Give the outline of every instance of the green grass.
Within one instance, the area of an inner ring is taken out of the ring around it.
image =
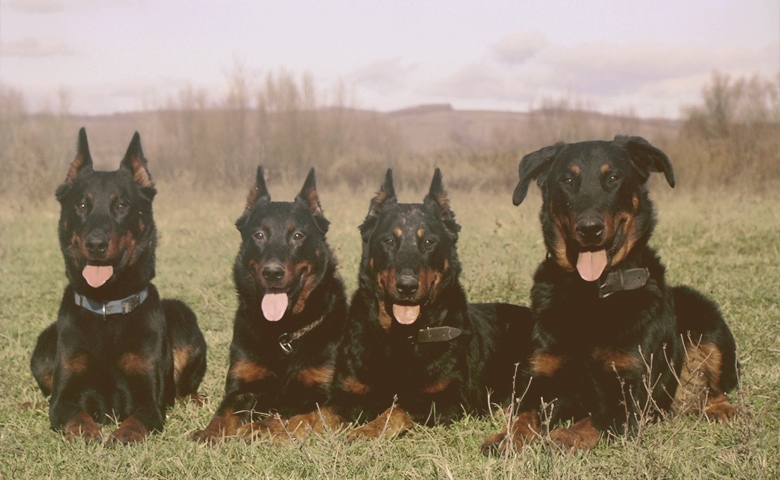
[[[466,418],[449,427],[417,428],[393,441],[359,441],[348,445],[342,433],[328,434],[289,444],[228,442],[211,448],[189,441],[188,432],[206,425],[222,395],[235,300],[230,271],[240,238],[232,223],[242,211],[246,190],[201,198],[187,188],[163,184],[154,208],[159,234],[157,285],[163,295],[182,298],[196,310],[209,347],[209,368],[200,391],[211,400],[206,406],[178,405],[170,410],[165,430],[137,446],[112,448],[67,442],[49,428],[46,408],[21,408],[20,403],[44,401],[29,372],[28,361],[37,333],[55,318],[65,281],[63,263],[56,241],[57,204],[53,200],[31,208],[18,201],[0,209],[0,395],[0,478],[76,478],[83,479],[124,478],[459,478],[519,479],[530,478],[780,478],[780,311],[780,212],[777,195],[769,198],[714,191],[695,196],[655,185],[659,222],[653,241],[667,266],[670,283],[689,283],[717,299],[736,337],[743,368],[742,389],[730,398],[752,414],[725,426],[694,416],[672,418],[644,429],[637,439],[618,438],[587,453],[563,454],[540,442],[507,457],[485,458],[478,451],[484,437],[501,429],[503,418]],[[534,189],[521,207],[512,208],[509,190],[491,194],[451,191],[452,205],[463,228],[459,246],[465,288],[472,301],[507,301],[526,304],[534,267],[545,256],[538,223],[539,195]],[[321,189],[321,201],[332,226],[328,238],[339,260],[348,291],[354,290],[360,249],[357,227],[367,210],[373,189],[361,192]],[[270,184],[275,200],[290,200],[300,185],[283,189]],[[399,190],[400,201],[421,201],[422,194]]]

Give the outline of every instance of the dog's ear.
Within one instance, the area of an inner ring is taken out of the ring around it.
[[[519,181],[513,193],[513,204],[516,206],[520,205],[526,196],[530,184],[532,180],[536,180],[540,188],[546,181],[547,175],[554,159],[557,155],[566,145],[564,142],[559,142],[554,145],[548,146],[524,156],[519,163]]]
[[[60,200],[65,196],[76,179],[80,174],[93,172],[93,163],[89,149],[86,131],[83,126],[79,131],[77,149],[76,155],[70,166],[64,182],[57,189],[55,194],[57,199]]]
[[[448,232],[453,239],[456,240],[461,227],[456,223],[454,212],[450,209],[449,200],[446,192],[443,187],[442,176],[439,168],[436,167],[427,196],[423,200],[424,205],[441,215],[442,220]]]
[[[613,142],[621,146],[627,150],[630,156],[632,164],[643,180],[644,183],[649,177],[651,172],[663,172],[667,181],[671,187],[674,187],[676,182],[672,166],[669,158],[664,152],[650,144],[647,140],[638,136],[619,136],[614,137]]]
[[[262,166],[258,166],[256,173],[256,178],[255,185],[251,187],[247,197],[245,209],[243,213],[235,223],[236,227],[240,230],[246,224],[252,211],[256,208],[270,203],[271,199],[264,178],[264,171]]]
[[[363,242],[367,242],[377,222],[379,216],[384,208],[397,205],[397,199],[393,183],[392,169],[388,169],[386,173],[384,181],[376,195],[371,201],[369,211],[363,223],[359,228]]]
[[[135,132],[132,138],[125,155],[119,166],[128,170],[132,173],[134,182],[139,185],[144,195],[151,201],[156,194],[156,191],[152,177],[147,167],[147,162],[142,150],[139,132]]]
[[[323,234],[327,232],[330,223],[324,216],[321,206],[316,188],[315,169],[311,168],[301,190],[296,197],[295,202],[304,206],[310,213],[318,228]]]

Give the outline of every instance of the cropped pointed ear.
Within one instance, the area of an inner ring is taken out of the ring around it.
[[[397,199],[393,183],[392,169],[388,169],[386,173],[384,181],[376,195],[371,201],[369,211],[363,223],[359,228],[364,243],[367,242],[372,232],[383,209],[388,207],[397,205]]]
[[[632,164],[643,180],[646,181],[649,177],[651,172],[662,172],[670,186],[674,188],[676,182],[672,166],[669,158],[663,151],[651,145],[648,141],[641,137],[637,136],[621,136],[619,135],[614,138],[613,142],[626,149],[630,156]]]
[[[513,204],[516,206],[520,205],[526,196],[531,181],[536,180],[540,188],[545,182],[553,161],[558,154],[566,145],[564,142],[559,142],[554,145],[548,146],[524,156],[519,163],[519,181],[513,193]]]
[[[321,206],[316,188],[315,169],[311,168],[301,190],[296,197],[295,202],[304,206],[308,209],[318,228],[323,234],[327,232],[330,222],[324,216]]]
[[[55,195],[59,201],[65,196],[76,179],[80,174],[93,172],[93,163],[89,149],[86,131],[83,126],[79,131],[78,138],[77,153],[70,166],[64,182],[57,189]]]
[[[264,171],[262,166],[257,167],[255,185],[250,188],[247,198],[245,208],[243,213],[235,223],[236,227],[239,229],[243,228],[253,210],[261,206],[267,205],[271,200],[264,178]]]
[[[445,227],[452,238],[456,240],[461,227],[455,222],[455,213],[450,209],[449,201],[447,194],[443,187],[442,176],[439,168],[436,167],[428,193],[423,201],[425,206],[440,214]]]
[[[124,168],[130,171],[133,175],[134,182],[140,186],[145,196],[150,200],[154,198],[156,191],[152,177],[147,167],[147,161],[142,150],[140,136],[137,130],[133,136],[126,152],[125,156],[120,164],[120,168]]]

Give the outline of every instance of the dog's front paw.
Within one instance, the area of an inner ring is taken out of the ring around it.
[[[143,441],[149,435],[149,431],[135,416],[131,416],[122,422],[119,428],[110,435],[108,441],[111,444],[122,444],[124,445],[136,443]]]
[[[87,442],[95,442],[102,443],[102,437],[100,427],[92,418],[88,413],[82,411],[66,423],[63,429],[66,440],[71,441],[81,439]]]
[[[600,431],[593,426],[590,418],[586,418],[577,422],[569,428],[559,428],[550,432],[550,439],[556,444],[565,450],[590,450],[596,446],[600,438]]]

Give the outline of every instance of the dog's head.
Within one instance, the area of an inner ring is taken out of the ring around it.
[[[141,146],[139,133],[135,133],[118,170],[107,172],[94,170],[85,131],[83,127],[79,133],[77,154],[70,167],[65,180],[57,189],[56,196],[61,205],[59,228],[59,238],[70,282],[77,289],[99,300],[109,292],[115,294],[125,290],[139,289],[154,276],[154,250],[156,235],[152,214],[152,201],[156,193]],[[149,256],[142,262],[138,260],[144,256]]]
[[[536,180],[542,192],[543,204],[540,216],[547,250],[558,264],[567,271],[577,271],[584,281],[597,281],[608,268],[616,266],[627,258],[636,247],[644,245],[650,237],[655,222],[652,204],[647,194],[646,183],[652,172],[663,172],[671,187],[675,184],[674,173],[668,157],[641,137],[616,136],[613,141],[592,141],[569,144],[560,142],[524,156],[519,165],[519,181],[513,195],[513,203],[518,206],[525,197],[531,181]]]
[[[323,278],[331,260],[331,254],[324,238],[330,224],[323,214],[316,188],[314,168],[310,171],[301,190],[293,202],[272,202],[264,178],[263,167],[258,167],[255,186],[250,189],[244,213],[235,223],[241,233],[242,243],[234,265],[234,277],[238,291],[244,297],[259,302],[264,318],[273,323],[288,315],[296,315],[302,312],[309,296]]]
[[[460,268],[456,251],[456,243],[460,227],[455,221],[446,193],[443,188],[441,173],[437,167],[433,176],[429,191],[421,204],[398,203],[393,184],[392,170],[388,169],[384,182],[376,196],[372,199],[368,214],[360,228],[363,246],[360,281],[378,294],[381,326],[388,330],[394,322],[404,325],[415,324],[421,315],[421,310],[436,302],[441,292],[458,277]]]

